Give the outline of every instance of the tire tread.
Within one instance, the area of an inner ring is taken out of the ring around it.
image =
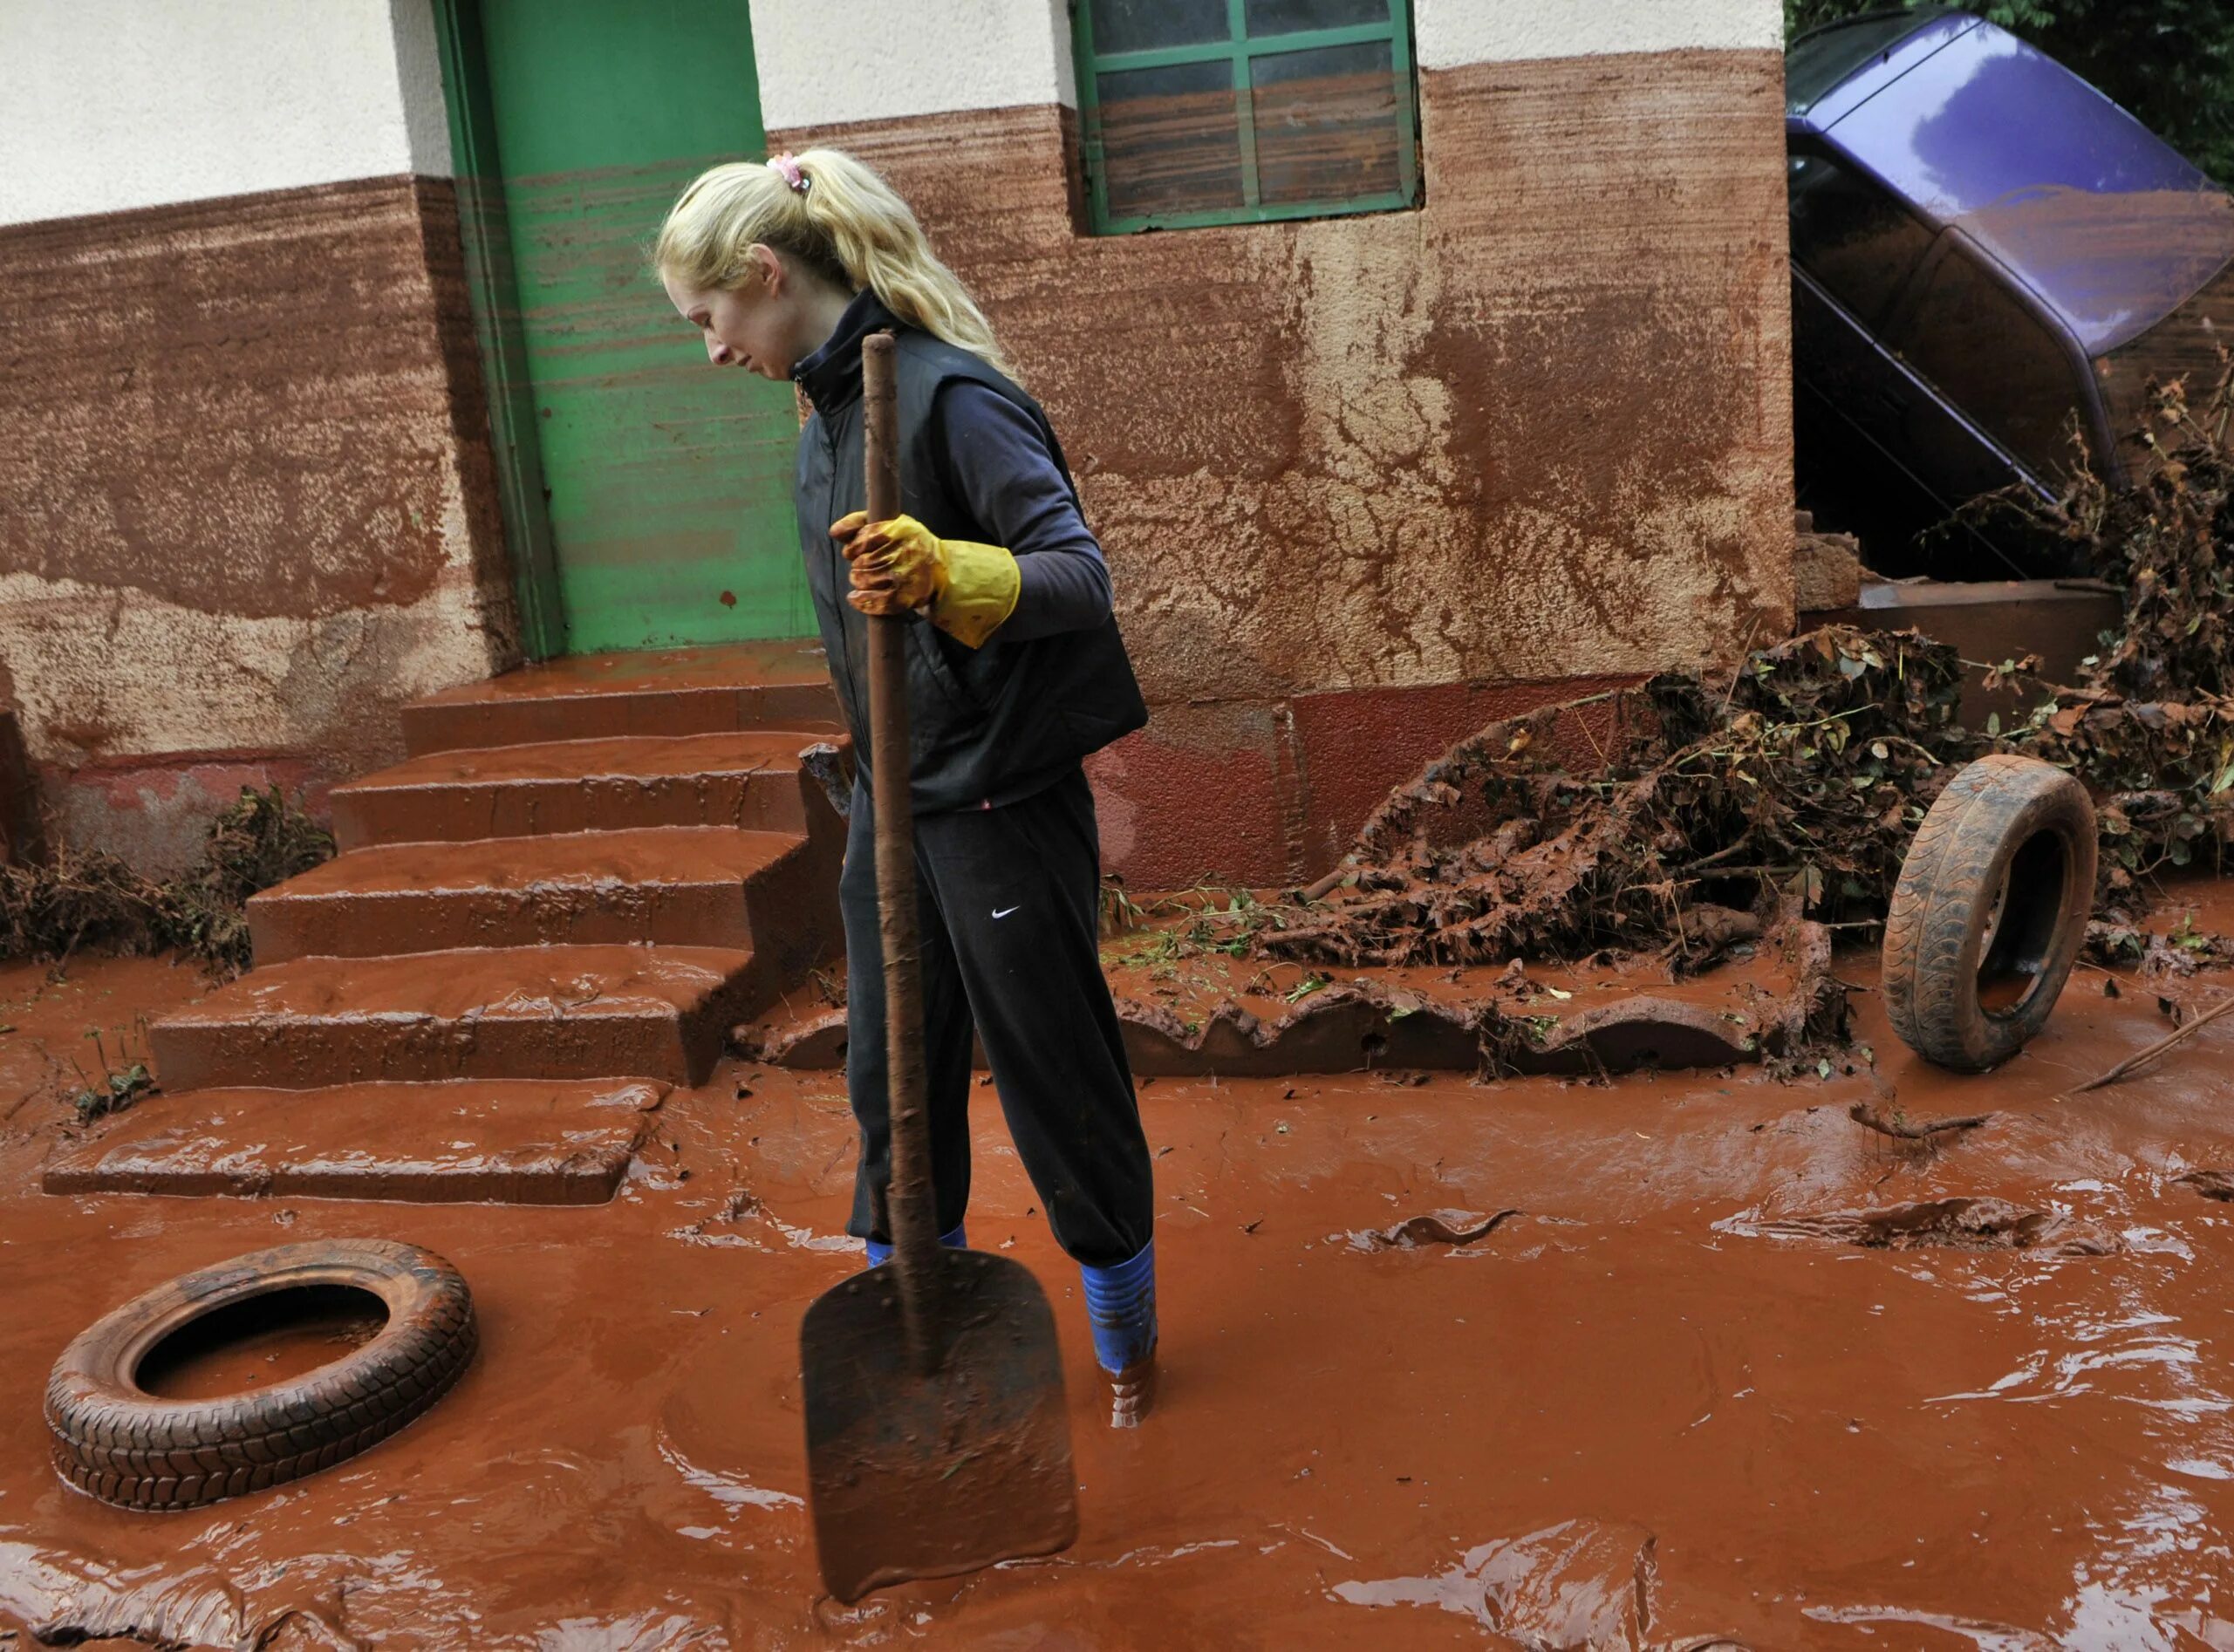
[[[1944,788],[1915,834],[1889,907],[1883,941],[1882,981],[1889,1021],[1901,1040],[1933,1063],[1964,1071],[1984,1070],[2011,1056],[2044,1025],[2077,954],[2092,900],[2097,852],[2093,807],[2080,782],[2064,771],[2032,758],[1997,753],[1970,764]],[[1976,969],[1964,961],[1983,928],[2009,859],[2027,838],[2043,829],[2056,829],[2066,838],[2070,861],[2063,905],[2037,987],[2017,1014],[1988,1017],[1978,1005]]]
[[[285,1247],[187,1276],[136,1298],[89,1328],[66,1350],[49,1379],[44,1406],[53,1464],[65,1482],[105,1502],[141,1510],[186,1508],[281,1485],[357,1455],[416,1419],[447,1393],[471,1363],[479,1328],[466,1281],[445,1260],[414,1247],[382,1241],[346,1241]],[[375,1290],[406,1273],[405,1307],[373,1340],[329,1365],[269,1391],[186,1402],[166,1401],[142,1391],[122,1365],[120,1352],[147,1318],[213,1288],[209,1277],[305,1253],[317,1253],[327,1281]]]

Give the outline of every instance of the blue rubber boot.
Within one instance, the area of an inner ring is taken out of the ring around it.
[[[889,1260],[892,1253],[892,1246],[872,1239],[865,1241],[866,1253],[865,1267],[874,1267]],[[939,1245],[951,1249],[966,1249],[967,1246],[965,1223],[958,1223],[953,1229],[939,1237]]]
[[[1080,1266],[1097,1360],[1111,1387],[1111,1426],[1135,1427],[1152,1406],[1158,1332],[1153,1240],[1128,1261],[1108,1267]]]

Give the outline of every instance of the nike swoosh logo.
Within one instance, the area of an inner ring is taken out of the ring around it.
[[[1019,910],[1020,906],[1013,906],[1008,909],[994,911],[991,916],[997,920],[1006,917]]]

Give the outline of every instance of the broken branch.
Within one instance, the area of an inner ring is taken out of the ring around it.
[[[2234,993],[2141,1051],[2123,1060],[2102,1074],[2066,1092],[2063,1100],[2117,1082],[2142,1066],[2172,1048],[2234,1007]]]
[[[1991,1112],[1944,1118],[1916,1124],[1898,1116],[1886,1120],[1864,1102],[1855,1102],[1849,1109],[1849,1117],[1864,1127],[1889,1137],[1907,1141],[1926,1140],[1939,1134],[1965,1130],[1981,1126],[1997,1116]]]

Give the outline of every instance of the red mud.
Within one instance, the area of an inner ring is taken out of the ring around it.
[[[49,1194],[133,1193],[372,1198],[413,1203],[595,1204],[616,1192],[666,1089],[643,1081],[550,1082],[499,1080],[426,1084],[332,1085],[316,1089],[203,1089],[135,1111],[79,1150],[56,1152],[46,1160],[41,1183]]]
[[[1702,976],[1677,977],[1651,956],[1606,962],[1416,966],[1358,971],[1234,953],[1246,932],[1229,914],[1231,896],[1202,892],[1156,903],[1153,917],[1103,940],[1101,951],[1136,1076],[1272,1075],[1389,1069],[1555,1071],[1725,1066],[1785,1052],[1793,1015],[1806,1016],[1807,961],[1771,938]],[[789,1068],[841,1067],[848,1027],[833,987],[844,975],[837,960],[734,1033],[733,1048]]]
[[[1103,1427],[1075,1275],[1053,1247],[995,1116],[983,1107],[972,1239],[1031,1266],[1054,1300],[1069,1389],[1083,1529],[1065,1554],[837,1606],[818,1595],[807,1522],[796,1334],[804,1305],[857,1264],[844,1222],[853,1143],[837,1076],[725,1066],[711,1086],[673,1096],[619,1198],[587,1210],[40,1196],[33,1190],[65,1109],[49,1086],[0,1127],[0,1261],[10,1284],[0,1364],[0,1624],[224,1645],[628,1648],[828,1645],[1887,1649],[2202,1649],[2234,1646],[2234,1328],[2225,1303],[2234,1228],[2207,1172],[2234,1171],[2234,1033],[2210,1029],[2142,1076],[2068,1102],[2053,1098],[2165,1030],[2150,992],[2082,971],[2044,1037],[1998,1075],[1968,1081],[1923,1070],[1892,1043],[1860,957],[1843,961],[1890,1103],[1867,1073],[1786,1085],[1748,1072],[1616,1079],[1153,1081],[1142,1096],[1159,1178],[1164,1367],[1157,1412],[1137,1431]],[[473,1281],[483,1348],[454,1393],[394,1440],[300,1485],[179,1516],[130,1515],[65,1491],[46,1465],[38,1396],[51,1360],[98,1314],[174,1273],[287,1238],[393,1236],[442,1252]],[[133,960],[80,966],[62,998],[9,1010],[0,1075],[27,1090],[85,1022],[189,997],[195,976]],[[1992,1110],[1928,1154],[1861,1128],[1847,1113],[1860,1100],[1916,1121]]]
[[[335,788],[332,796],[335,836],[344,850],[377,843],[447,842],[652,827],[726,826],[800,832],[805,826],[797,777],[799,749],[834,731],[813,727],[798,730],[747,729],[677,736],[553,741],[543,744],[431,752]]]
[[[1677,979],[1649,959],[1604,962],[1467,965],[1425,965],[1362,970],[1232,953],[1215,943],[1235,943],[1244,932],[1238,925],[1217,923],[1221,904],[1212,902],[1211,945],[1190,944],[1185,936],[1194,913],[1158,913],[1151,922],[1103,940],[1102,961],[1114,993],[1169,1009],[1183,1024],[1198,1025],[1222,1003],[1231,1003],[1268,1023],[1335,984],[1370,982],[1413,1000],[1457,1007],[1495,1003],[1508,1015],[1523,1019],[1531,1012],[1555,1018],[1614,1005],[1641,993],[1718,1011],[1780,994],[1790,986],[1790,971],[1780,967],[1772,941],[1707,975]],[[1252,898],[1274,899],[1277,891],[1260,891]]]
[[[372,1338],[387,1321],[385,1304],[370,1292],[299,1289],[251,1300],[219,1326],[191,1325],[159,1344],[140,1364],[136,1375],[140,1386],[161,1398],[178,1400],[211,1399],[288,1382],[335,1362]]]

